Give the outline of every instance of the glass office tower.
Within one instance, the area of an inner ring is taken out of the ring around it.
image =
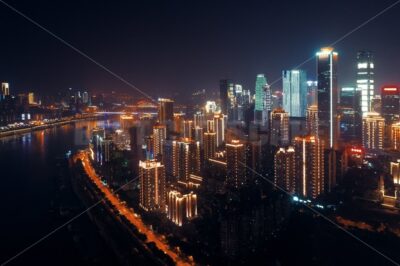
[[[282,72],[283,90],[283,109],[288,112],[290,117],[305,117],[307,105],[307,83],[306,72],[302,70],[287,70]]]

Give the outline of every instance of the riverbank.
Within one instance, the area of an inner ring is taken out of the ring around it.
[[[6,131],[0,132],[0,138],[4,137],[15,136],[28,133],[35,131],[41,130],[64,125],[82,121],[88,121],[101,119],[105,118],[103,114],[97,114],[95,115],[76,118],[59,121],[49,123],[41,125],[33,126],[28,127],[19,129],[14,129]]]
[[[83,163],[80,158],[78,159],[75,154],[70,160],[71,177],[74,190],[86,207],[90,209],[88,212],[90,219],[97,228],[108,245],[118,259],[118,263],[122,265],[174,265],[175,263],[164,253],[159,250],[154,243],[149,243],[146,236],[141,229],[138,230],[136,226],[132,226],[131,222],[124,216],[124,212],[115,207],[115,203],[108,197],[104,195],[104,193],[88,175],[94,172],[87,172],[87,162]]]

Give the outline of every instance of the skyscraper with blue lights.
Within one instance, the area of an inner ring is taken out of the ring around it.
[[[302,70],[287,70],[282,72],[283,90],[283,109],[288,112],[290,117],[305,117],[307,105],[307,83],[306,72]]]

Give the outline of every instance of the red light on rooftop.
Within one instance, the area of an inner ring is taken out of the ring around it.
[[[400,93],[400,90],[398,86],[394,85],[386,85],[388,86],[383,86],[381,90],[381,92],[383,95],[386,94],[395,94]]]

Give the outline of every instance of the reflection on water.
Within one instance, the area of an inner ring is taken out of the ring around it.
[[[0,248],[0,263],[28,246],[61,224],[62,220],[59,215],[59,207],[58,202],[72,202],[69,204],[81,204],[71,191],[66,195],[61,193],[63,185],[61,181],[67,177],[67,168],[61,165],[67,151],[81,149],[87,145],[90,138],[90,133],[92,129],[99,126],[109,128],[118,126],[118,124],[111,121],[84,121],[20,135],[0,138],[0,160],[1,178],[0,209],[2,213],[2,219],[0,219],[0,234],[3,243],[8,243]],[[54,260],[65,260],[64,264],[74,265],[76,261],[71,258],[76,257],[76,248],[70,232],[66,228],[45,241],[33,250],[26,253],[20,260],[19,264],[31,263],[33,258],[42,263],[45,259],[49,260],[52,253]],[[76,225],[85,220],[84,217],[74,224]],[[86,218],[87,223],[91,225]]]
[[[111,120],[104,120],[100,121],[80,122],[79,122],[75,124],[74,137],[74,143],[75,147],[79,147],[86,146],[88,145],[91,137],[91,133],[93,129],[97,127],[104,128],[107,130],[111,130],[117,128],[119,128],[119,122]]]

